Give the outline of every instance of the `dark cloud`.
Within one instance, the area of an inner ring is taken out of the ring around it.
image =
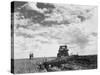
[[[84,16],[80,15],[76,16],[81,20],[81,22],[85,21],[86,19]]]
[[[16,29],[23,28],[27,29],[29,27],[26,25],[21,25],[17,24],[16,27]]]
[[[96,32],[92,32],[91,35],[95,37],[97,36],[97,33]]]
[[[42,18],[43,19],[44,18],[44,14],[41,13],[35,10],[27,10],[25,7],[20,10],[20,11],[24,16],[26,18],[32,18],[37,20],[38,18]]]
[[[53,4],[47,3],[42,3],[38,2],[36,6],[40,9],[44,9],[44,8],[48,10],[44,11],[44,14],[50,14],[54,11],[52,10],[56,8],[55,7]]]
[[[14,3],[14,7],[16,7],[16,8],[20,8],[20,9],[16,9],[14,8],[16,10],[16,12],[19,12],[20,14],[19,17],[24,16],[24,19],[29,19],[32,20],[34,23],[39,23],[45,19],[45,15],[43,13],[40,13],[40,12],[34,9],[31,9],[31,8],[27,8],[27,5],[24,6],[22,7],[21,6],[25,4],[24,2],[23,3],[22,2],[16,2]],[[20,4],[18,5],[18,4]],[[21,5],[21,4],[23,4]],[[18,7],[19,6],[19,7]]]
[[[56,21],[43,21],[42,20],[41,25],[46,26],[58,25],[58,22]]]
[[[43,13],[45,14],[49,14],[53,13],[53,10],[51,9],[48,10]]]
[[[39,30],[41,27],[40,26],[38,27],[34,25],[18,25],[20,24],[16,25],[16,30],[20,29],[20,28],[33,31],[33,32]]]
[[[45,13],[42,13],[34,9],[31,9],[27,8],[27,5],[18,10],[19,11],[21,15],[18,16],[21,16],[19,17],[24,16],[25,19],[27,19],[27,18],[31,20],[32,20],[33,23],[37,23],[43,26],[47,26],[58,25],[64,24],[67,25],[72,23],[76,20],[76,18],[72,20],[75,20],[72,22],[70,18],[70,20],[66,19],[58,22],[58,20],[57,22],[55,18],[55,21],[49,20],[51,21],[47,21],[44,19],[52,17],[50,16],[52,15],[48,16],[45,14],[50,13],[48,14],[53,13],[55,12],[53,11],[52,13],[52,10],[56,8],[55,7],[53,4],[45,3],[37,3],[37,7],[43,9],[43,8],[47,8],[48,11],[45,11]],[[84,15],[82,17],[81,13],[80,16],[78,13],[77,17],[78,19],[79,18],[81,22],[85,21],[86,19]],[[73,17],[70,15],[69,15],[69,16]],[[63,17],[63,16],[62,15],[62,17]]]
[[[24,7],[22,8],[19,10],[17,11],[21,12],[19,13],[23,15],[21,16],[24,16],[25,19],[29,19],[33,21],[31,22],[38,23],[42,23],[40,22],[44,20],[46,16],[42,13],[40,13],[40,12],[35,10],[27,9]]]
[[[20,32],[16,32],[16,36],[21,36],[25,38],[34,38],[34,36],[29,34]]]
[[[53,13],[54,13],[56,12],[52,10],[56,10],[57,12],[58,13],[60,13],[62,15],[63,13],[64,12],[59,9],[59,12],[58,10],[58,9],[54,9],[57,7],[52,4],[48,3],[42,3],[38,2],[36,5],[37,8],[41,9],[41,12],[43,8],[44,8],[48,9],[44,12],[46,13],[42,13],[34,9],[29,8],[29,6],[27,9],[27,5],[23,7],[18,10],[19,11],[21,15],[19,16],[24,16],[25,19],[27,19],[27,18],[31,20],[32,20],[33,23],[37,23],[43,26],[46,26],[59,25],[63,24],[68,25],[77,21],[77,19],[79,19],[81,23],[82,22],[84,21],[87,20],[87,18],[84,14],[84,12],[80,11],[82,10],[78,11],[80,10],[76,11],[70,10],[70,12],[68,12],[68,13],[72,14],[67,16],[72,17],[73,17],[73,14],[75,16],[76,14],[77,17],[73,19],[74,18],[70,19],[66,19],[66,18],[63,20],[58,22],[55,18],[55,21],[50,20],[48,21],[44,20],[47,18],[49,18],[53,15],[48,16],[45,14],[50,13],[48,14]],[[23,5],[28,2],[22,2],[24,3],[20,2],[14,2],[16,3],[15,6],[16,7],[17,7],[19,3],[19,8],[22,4]],[[87,13],[85,13],[86,14],[90,12],[89,10]],[[67,10],[65,11],[67,12]],[[63,19],[63,16],[62,17]]]
[[[47,27],[55,25],[60,25],[64,24],[67,25],[71,23],[67,20],[64,20],[60,22],[56,21],[49,21],[43,20],[40,24],[43,26],[47,26]]]
[[[22,6],[28,2],[21,1],[23,2],[19,1],[14,1],[12,2],[11,3],[11,11],[12,13],[18,8]]]
[[[54,9],[56,7],[52,4],[48,3],[43,3],[37,2],[37,7],[41,9],[45,8],[48,9]]]

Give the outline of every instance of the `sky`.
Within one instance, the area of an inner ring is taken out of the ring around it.
[[[14,27],[14,57],[11,58],[17,59],[28,58],[30,53],[34,53],[34,57],[52,57],[57,56],[58,50],[60,45],[67,45],[69,50],[69,54],[88,55],[97,54],[97,42],[98,20],[97,6],[80,5],[56,4],[44,3],[36,2],[15,2],[14,5],[14,11],[12,11],[12,24]]]

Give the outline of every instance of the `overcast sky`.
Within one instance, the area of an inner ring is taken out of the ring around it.
[[[71,54],[88,55],[93,54],[97,54],[97,33],[98,29],[97,18],[97,7],[95,6],[86,6],[76,5],[60,4],[36,3],[30,2],[32,3],[27,2],[23,2],[19,3],[20,2],[15,2],[15,9],[13,13],[14,13],[14,58],[17,59],[24,58],[28,58],[29,54],[30,53],[34,53],[34,57],[50,57],[57,56],[58,50],[60,45],[67,45],[69,49],[69,53]]]

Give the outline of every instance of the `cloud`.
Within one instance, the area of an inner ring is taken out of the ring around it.
[[[92,32],[91,35],[95,37],[97,36],[97,33],[96,32]]]
[[[58,42],[60,44],[69,44],[67,43],[72,44],[76,44],[77,45],[82,49],[84,49],[88,44],[89,40],[87,34],[82,32],[78,27],[77,29],[77,25],[73,26],[73,25],[68,26],[63,25],[59,26],[55,26],[47,28],[40,28],[39,30],[35,30],[35,31],[29,29],[25,29],[25,28],[20,30],[20,32],[16,32],[17,37],[18,36],[22,36],[26,38],[33,38],[35,41],[35,36],[36,38],[39,37],[43,37],[45,39],[50,39],[48,40],[38,39],[39,42],[44,43],[50,43],[50,40],[55,39],[55,42]]]
[[[59,46],[64,44],[68,45],[69,49],[71,49],[72,52],[75,53],[78,51],[81,55],[83,51],[84,52],[90,52],[86,50],[90,49],[89,50],[94,52],[95,50],[92,49],[96,49],[96,45],[92,44],[96,41],[97,33],[95,30],[96,26],[95,27],[95,22],[93,23],[91,22],[95,20],[96,19],[91,20],[91,18],[95,18],[93,16],[94,7],[93,9],[89,8],[84,8],[80,6],[71,5],[67,5],[57,6],[56,4],[32,3],[27,3],[23,6],[17,8],[19,9],[15,12],[14,13],[14,33],[15,37],[14,39],[16,40],[14,46],[15,44],[15,53],[16,51],[18,56],[18,52],[21,56],[20,52],[28,52],[26,53],[32,52],[36,53],[37,57],[38,56],[44,56],[43,53],[46,52],[51,52],[50,48],[51,50],[52,48],[52,53],[54,50],[55,56]],[[46,56],[49,56],[50,54],[51,53],[47,53]],[[43,5],[43,7],[39,7],[42,5]],[[39,55],[39,52],[41,52],[41,54]],[[53,5],[54,7],[51,6]],[[92,47],[93,46],[95,47]]]
[[[24,23],[28,23],[27,24],[30,25],[29,23],[40,24],[40,25],[48,27],[48,26],[59,25],[63,24],[67,25],[75,23],[80,23],[85,21],[91,18],[93,13],[90,13],[95,9],[89,9],[91,8],[86,9],[78,8],[77,6],[77,9],[74,5],[72,6],[73,5],[68,5],[68,7],[60,6],[54,5],[56,4],[42,3],[36,3],[30,2],[26,4],[17,11],[18,14],[16,15],[18,16],[13,19],[19,18],[21,19],[17,19],[15,22],[19,21],[19,22],[21,26],[21,24],[20,22]],[[50,10],[53,12],[49,13],[45,13],[45,11],[49,11]],[[43,7],[40,8],[41,4]],[[44,8],[46,9],[48,10],[44,10]],[[25,22],[22,21],[25,20]],[[88,9],[88,13],[87,11]],[[72,7],[74,8],[71,8]],[[29,21],[26,21],[27,20]]]
[[[67,43],[71,44],[75,44],[81,48],[82,49],[84,49],[88,44],[89,40],[87,34],[82,32],[79,28],[70,26],[65,28],[67,29],[65,30],[62,32],[61,33],[58,29],[59,32],[54,35],[53,38],[57,39],[60,44],[69,44]]]
[[[42,43],[49,43],[50,41],[50,40],[54,39],[55,41],[56,42],[60,44],[69,44],[67,43],[71,44],[75,44],[77,45],[82,49],[83,49],[88,45],[89,39],[87,34],[82,32],[80,29],[75,26],[73,28],[73,24],[72,26],[67,26],[61,25],[63,26],[57,27],[57,26],[49,28],[45,28],[40,31],[41,32],[35,33],[35,31],[33,35],[36,37],[43,37],[45,39],[49,39],[47,40],[39,39],[37,40],[41,42],[42,40]],[[41,31],[44,30],[46,31]]]
[[[23,1],[22,2],[18,1],[13,1],[11,4],[11,11],[12,13],[16,12],[16,10],[22,6],[23,6],[28,3]]]
[[[18,32],[16,34],[17,37],[21,36],[25,38],[33,38],[35,37],[31,35],[26,33]]]
[[[52,4],[48,3],[43,3],[37,2],[36,6],[41,9],[45,9],[43,8],[50,9],[54,9],[56,7]]]
[[[80,29],[76,28],[74,30],[73,29],[71,33],[69,32],[72,37],[72,38],[74,40],[70,41],[78,45],[81,49],[86,47],[88,44],[89,40],[87,35],[83,33]]]

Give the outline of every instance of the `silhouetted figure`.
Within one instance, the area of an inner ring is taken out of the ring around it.
[[[29,59],[33,59],[33,53],[30,53],[29,58]]]
[[[68,50],[66,45],[62,45],[64,46],[60,46],[57,56],[57,57],[68,56],[69,56],[69,55],[68,51],[70,50]]]

